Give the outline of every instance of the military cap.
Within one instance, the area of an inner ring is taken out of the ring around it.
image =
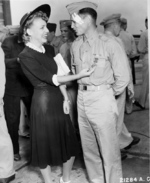
[[[119,19],[121,20],[121,23],[127,24],[127,19],[123,18]]]
[[[72,22],[71,20],[60,20],[60,29],[64,28],[65,27],[71,26]]]
[[[121,14],[113,14],[109,16],[104,19],[103,20],[100,24],[100,25],[104,25],[102,26],[118,21],[116,20],[120,20]]]
[[[80,10],[86,8],[91,8],[95,10],[96,10],[98,5],[95,3],[87,1],[82,1],[84,2],[78,2],[72,3],[66,6],[67,9],[70,15],[72,15],[74,13],[78,13],[79,11]]]
[[[56,30],[57,25],[54,23],[49,23],[48,21],[47,25],[47,29],[48,27],[49,32],[55,32]]]

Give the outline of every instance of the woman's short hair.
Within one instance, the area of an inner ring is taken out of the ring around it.
[[[30,26],[34,23],[33,22],[36,18],[40,18],[46,22],[48,21],[48,17],[47,17],[46,13],[42,12],[43,11],[39,11],[35,13],[30,16],[27,20],[24,26],[23,27],[23,33],[22,38],[25,43],[29,42],[30,38],[30,36],[27,32],[27,29],[31,27]]]
[[[94,9],[90,8],[84,8],[78,11],[80,12],[77,13],[82,14],[86,14],[90,15],[95,22],[96,22],[97,18],[97,13]]]

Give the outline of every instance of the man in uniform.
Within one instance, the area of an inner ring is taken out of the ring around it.
[[[123,18],[119,19],[121,20],[121,29],[119,35],[119,37],[122,41],[127,55],[130,67],[131,67],[131,59],[130,61],[131,57],[133,59],[136,55],[136,57],[138,56],[137,51],[137,50],[134,38],[130,33],[126,31],[127,27],[127,19]],[[132,113],[133,107],[134,98],[131,98],[130,100],[128,93],[126,93],[126,99],[125,108],[125,112],[128,114]],[[133,84],[133,80],[131,77],[131,81],[130,86],[131,84],[133,89],[134,89]]]
[[[12,142],[10,136],[8,132],[7,126],[4,114],[3,107],[4,104],[3,99],[4,95],[6,78],[5,77],[5,70],[4,53],[1,47],[1,43],[0,44],[0,182],[6,183],[6,182],[8,183],[15,178],[14,162],[13,153],[13,149]],[[8,32],[8,29],[5,27],[1,25],[0,28],[0,43],[1,41],[2,43],[5,38]]]
[[[105,18],[105,19],[99,24],[104,26],[104,32],[106,36],[118,42],[119,45],[121,50],[118,49],[118,52],[122,53],[122,56],[120,56],[120,62],[121,64],[124,59],[126,62],[127,67],[128,65],[128,70],[130,74],[130,80],[127,86],[127,92],[129,93],[129,97],[132,98],[134,95],[133,85],[132,78],[131,70],[129,64],[128,58],[127,58],[123,43],[122,43],[121,39],[117,37],[119,35],[121,28],[121,14],[114,14]],[[124,91],[117,97],[117,102],[119,113],[117,124],[117,132],[120,148],[121,149],[125,148],[128,149],[133,145],[137,144],[138,143],[140,139],[137,137],[132,137],[132,136],[127,129],[124,123],[124,114],[125,108],[126,92],[126,88],[124,88]]]
[[[24,44],[22,41],[22,27],[20,26],[19,33],[16,35],[10,36],[5,39],[2,44],[2,48],[5,54],[6,74],[6,85],[4,99],[4,110],[7,123],[8,130],[11,138],[12,140],[14,151],[14,160],[17,161],[21,160],[19,145],[19,136],[18,132],[20,121],[20,113],[21,115],[20,106],[20,101],[23,101],[26,107],[28,114],[29,117],[30,115],[30,110],[31,100],[33,89],[31,85],[21,69],[18,58],[19,53],[24,49]],[[21,25],[22,20],[28,15],[26,13],[22,18],[20,22],[20,25]]]
[[[148,45],[148,20],[146,17],[145,22],[146,30],[143,32],[142,33],[139,40],[138,46],[138,50],[141,55],[142,60],[143,64],[142,73],[142,84],[140,93],[139,100],[134,103],[143,110],[145,109],[149,93],[149,62]]]
[[[98,5],[96,4],[84,1],[85,2],[72,3],[67,6],[68,11],[71,16],[73,22],[72,27],[75,31],[78,37],[72,44],[72,61],[73,71],[77,73],[82,69],[95,67],[95,69],[91,76],[78,80],[78,98],[77,102],[78,108],[78,119],[81,138],[84,159],[90,182],[93,183],[120,183],[120,179],[122,176],[122,171],[119,145],[116,130],[116,125],[118,113],[117,104],[115,99],[115,95],[118,96],[124,91],[129,81],[129,73],[126,62],[126,58],[123,50],[117,41],[102,34],[98,33],[96,24],[97,14],[96,10]],[[120,57],[122,57],[122,62],[120,62]]]

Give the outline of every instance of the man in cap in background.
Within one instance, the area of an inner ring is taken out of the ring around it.
[[[72,21],[70,20],[60,20],[60,28],[61,34],[65,42],[66,43],[62,44],[59,51],[62,56],[64,59],[70,70],[71,70],[71,56],[70,49],[73,41],[75,40],[76,36],[74,31],[71,27]],[[77,82],[75,81],[71,81],[73,82],[69,82],[66,84],[67,88],[68,95],[70,102],[70,112],[69,112],[71,120],[75,129],[77,133],[77,135],[79,134],[78,131],[77,114],[77,103],[76,105],[77,97]]]
[[[23,101],[26,107],[28,114],[29,117],[30,113],[30,108],[32,93],[32,87],[28,80],[24,74],[20,66],[18,58],[19,53],[24,49],[24,44],[22,41],[22,29],[21,25],[24,18],[26,18],[27,14],[25,14],[22,18],[20,22],[20,26],[19,33],[16,35],[10,36],[5,39],[2,44],[2,48],[5,54],[6,74],[6,86],[4,98],[4,110],[8,129],[10,136],[12,140],[14,151],[14,160],[18,162],[21,158],[19,151],[19,136],[18,132],[20,121],[20,113],[21,115],[20,106],[21,100]]]
[[[74,30],[71,28],[72,21],[70,20],[60,20],[60,28],[61,34],[65,42],[67,41],[72,42],[74,41],[76,37],[75,34]]]
[[[119,183],[122,176],[122,172],[120,152],[116,129],[117,117],[118,113],[117,104],[114,95],[120,95],[125,89],[129,81],[129,73],[125,58],[120,63],[120,57],[122,50],[118,45],[118,43],[102,34],[98,33],[96,24],[97,16],[97,4],[84,1],[68,5],[67,8],[73,22],[72,27],[75,31],[78,37],[72,44],[72,60],[73,72],[77,73],[84,68],[96,68],[90,77],[86,77],[78,80],[78,98],[77,102],[78,108],[78,119],[83,152],[84,159],[89,178],[91,183]]]
[[[127,27],[127,19],[123,18],[120,19],[121,23],[121,31],[120,29],[119,37],[122,41],[124,45],[126,53],[129,58],[132,57],[132,56],[137,54],[137,50],[134,38],[130,33],[126,31]]]
[[[137,50],[134,38],[130,33],[126,31],[127,27],[127,19],[123,18],[119,19],[121,20],[121,30],[119,34],[119,37],[122,41],[124,45],[125,50],[127,55],[130,67],[131,69],[131,57],[132,59],[136,57],[136,59],[139,54],[137,54]],[[128,88],[127,90],[126,97],[125,108],[125,112],[128,114],[132,113],[133,107],[134,98],[130,98],[128,94]],[[129,80],[131,81],[130,85],[133,85],[130,87],[132,87],[134,91],[133,80],[134,79]]]
[[[131,70],[130,68],[128,59],[125,51],[124,46],[120,38],[118,38],[121,28],[121,19],[120,21],[121,14],[114,14],[105,18],[105,19],[99,24],[104,26],[104,32],[107,37],[111,38],[114,42],[114,44],[117,44],[116,50],[119,54],[119,59],[120,63],[125,62],[127,66],[128,70],[128,71],[130,74],[130,80],[127,86],[127,89],[130,97],[132,98],[134,95],[133,87]],[[124,88],[124,90],[117,97],[116,96],[119,113],[119,114],[117,122],[117,132],[120,148],[121,149],[125,148],[128,149],[133,145],[137,144],[140,140],[140,139],[136,137],[132,137],[132,136],[127,129],[124,123],[124,116],[125,106],[126,92],[126,88]],[[119,67],[118,69],[120,69]],[[124,70],[123,72],[125,72]]]

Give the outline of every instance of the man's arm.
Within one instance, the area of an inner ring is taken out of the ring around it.
[[[145,32],[141,34],[138,45],[138,51],[143,54],[147,52],[148,50],[147,51],[146,40],[146,36]]]
[[[3,42],[2,44],[2,48],[5,54],[5,60],[6,68],[10,68],[10,69],[18,67],[18,62],[17,57],[13,58],[12,57],[12,44],[10,40],[8,39],[10,38],[6,38]]]
[[[113,88],[115,95],[119,95],[124,91],[128,84],[130,79],[130,76],[128,67],[127,62],[128,62],[126,54],[124,50],[121,46],[117,41],[113,40],[114,41],[109,41],[107,48],[108,53],[112,68],[114,76],[115,82],[113,85]]]
[[[4,57],[4,53],[1,47],[0,48],[0,100],[3,98],[5,89],[5,81],[6,83],[5,74],[5,68]]]

